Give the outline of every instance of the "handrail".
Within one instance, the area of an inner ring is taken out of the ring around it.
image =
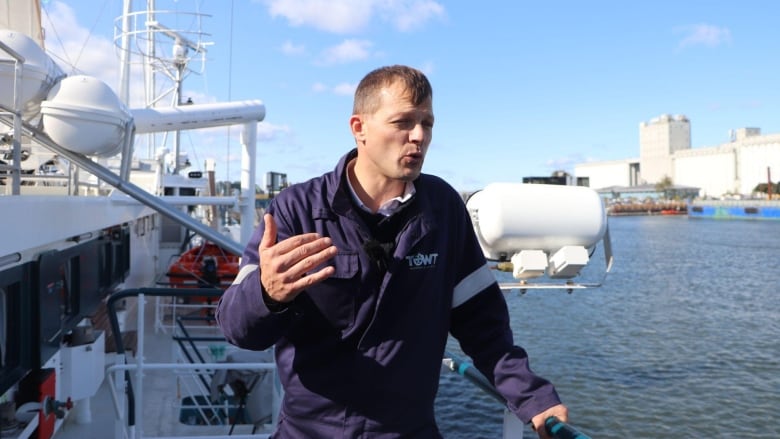
[[[110,295],[107,301],[107,305],[109,320],[115,342],[116,350],[117,354],[124,356],[125,352],[115,306],[114,306],[117,301],[127,298],[143,295],[158,297],[194,297],[199,296],[214,297],[218,297],[223,294],[223,290],[212,288],[188,288],[184,289],[170,288],[139,288],[119,291]],[[125,380],[127,384],[128,414],[128,425],[131,426],[135,425],[135,397],[129,370],[125,370]]]
[[[480,388],[480,389],[503,405],[506,405],[506,400],[498,391],[493,384],[488,381],[486,377],[482,374],[474,367],[470,363],[457,360],[451,353],[445,352],[446,357],[443,362],[451,371],[455,372],[464,377],[473,384]]]
[[[195,363],[195,359],[191,355],[184,342],[188,343],[193,352],[201,364],[206,363],[205,359],[195,345],[196,339],[192,337],[184,324],[181,316],[176,316],[176,321],[179,329],[184,335],[183,337],[173,336],[173,340],[177,342],[186,358],[191,363]],[[200,380],[205,387],[209,385],[205,378],[202,374],[198,374]],[[210,341],[214,339],[214,337],[209,337]]]
[[[479,388],[505,406],[507,403],[505,399],[485,376],[470,363],[459,360],[449,352],[445,352],[446,358],[443,359],[443,364],[452,371],[457,373]],[[590,439],[590,437],[580,432],[568,424],[554,417],[550,417],[545,420],[544,424],[547,434],[554,439]]]
[[[552,417],[547,418],[544,425],[547,433],[552,437],[558,439],[590,439],[589,436],[585,435],[566,423],[563,422],[556,418],[551,416]]]

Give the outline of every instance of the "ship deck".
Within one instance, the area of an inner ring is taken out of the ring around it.
[[[194,314],[197,322],[207,308],[197,306],[177,305],[178,310],[172,311],[170,303],[161,303],[162,299],[147,297],[140,317],[136,307],[129,308],[124,332],[137,331],[139,344],[134,352],[106,354],[105,378],[94,396],[77,401],[64,418],[57,421],[59,428],[53,437],[57,439],[158,438],[203,437],[267,437],[272,430],[272,420],[269,415],[257,423],[233,422],[236,416],[235,399],[226,400],[233,392],[231,386],[224,386],[225,377],[250,377],[250,383],[254,385],[248,393],[243,415],[253,422],[251,409],[271,414],[273,404],[270,385],[273,374],[268,372],[273,365],[271,353],[243,351],[213,339],[221,336],[213,323],[194,328],[190,326],[185,335],[189,336],[182,349],[182,332],[175,329],[174,315],[185,316]],[[133,394],[140,404],[134,427],[127,427],[125,422],[116,420],[128,418],[127,407],[120,407],[127,398],[118,398],[126,394],[121,389],[126,366],[133,382]],[[262,366],[244,360],[254,361],[258,359],[270,361],[262,371],[251,368]],[[187,353],[183,351],[196,346],[200,354]],[[252,407],[252,402],[264,406],[262,410]],[[139,320],[143,320],[143,331],[137,328]],[[243,363],[231,362],[230,358],[236,358]]]

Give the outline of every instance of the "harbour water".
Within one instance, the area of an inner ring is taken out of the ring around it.
[[[592,438],[780,438],[780,423],[775,415],[780,407],[780,296],[777,261],[780,256],[780,222],[764,221],[689,219],[685,216],[609,217],[615,263],[602,288],[573,291],[529,290],[525,295],[515,291],[506,293],[517,343],[528,350],[533,370],[554,382],[570,411],[570,422]],[[501,408],[495,401],[454,373],[443,373],[435,411],[445,439],[501,438]],[[538,437],[528,427],[524,438]],[[456,343],[451,341],[450,350],[459,353]]]

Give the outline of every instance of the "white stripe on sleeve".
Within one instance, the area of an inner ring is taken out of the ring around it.
[[[231,285],[235,285],[239,284],[248,276],[254,271],[258,269],[258,264],[248,264],[241,268],[241,269]]]
[[[494,274],[486,264],[471,273],[456,285],[453,294],[452,308],[458,307],[473,297],[496,281]]]

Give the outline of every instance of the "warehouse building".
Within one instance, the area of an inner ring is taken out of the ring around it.
[[[758,184],[768,182],[768,170],[780,170],[780,134],[762,135],[759,128],[743,128],[731,131],[729,142],[711,147],[691,148],[690,121],[683,115],[662,115],[647,122],[640,123],[639,130],[640,145],[639,158],[611,161],[576,164],[574,173],[577,184],[591,187],[597,190],[612,187],[632,187],[658,184],[665,181],[679,187],[690,187],[699,188],[699,197],[721,197],[731,195],[749,196]]]

